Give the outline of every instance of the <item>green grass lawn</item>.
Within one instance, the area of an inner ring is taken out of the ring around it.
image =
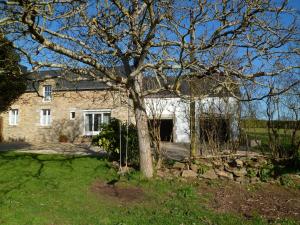
[[[265,152],[269,151],[268,150],[268,140],[269,142],[268,132],[267,128],[248,128],[243,130],[247,133],[247,137],[250,141],[251,139],[256,140],[260,140],[261,142],[261,146],[257,147],[254,148],[257,150],[261,150]],[[281,144],[285,149],[289,149],[291,144],[291,134],[292,130],[281,129],[277,129],[278,135],[279,135],[279,139]],[[298,142],[300,138],[300,133],[298,130],[297,134]]]
[[[107,224],[129,225],[134,224],[145,225],[149,224],[178,225],[183,224],[187,225],[194,224],[268,224],[264,220],[257,218],[247,220],[236,215],[216,213],[206,208],[204,202],[209,200],[208,196],[199,196],[197,190],[197,184],[175,181],[164,181],[156,179],[149,181],[142,179],[138,172],[126,177],[122,177],[120,182],[124,185],[129,186],[139,187],[146,193],[142,201],[134,202],[121,202],[103,195],[94,193],[90,188],[94,181],[102,181],[107,182],[118,177],[114,169],[110,168],[109,163],[102,159],[94,157],[77,157],[53,155],[43,155],[11,153],[0,153],[0,224],[14,224],[18,225],[27,224]],[[280,224],[297,224],[290,221],[285,221]]]

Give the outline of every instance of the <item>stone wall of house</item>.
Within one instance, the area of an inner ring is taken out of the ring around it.
[[[111,116],[125,121],[128,117],[128,112],[126,102],[124,97],[121,102],[118,93],[102,90],[104,91],[59,91],[57,92],[53,91],[53,99],[49,102],[42,101],[44,99],[35,92],[23,94],[11,107],[11,109],[19,109],[19,120],[17,125],[9,125],[9,112],[2,113],[3,121],[3,137],[4,141],[15,141],[38,142],[57,142],[63,134],[69,141],[76,142],[84,142],[90,138],[84,136],[84,128],[83,124],[84,110],[107,110],[111,111]],[[40,114],[42,109],[51,109],[51,119],[52,121],[50,126],[42,126],[40,123]],[[70,116],[71,111],[75,111],[75,119],[71,121]],[[39,91],[39,95],[42,95],[42,84]],[[51,84],[56,85],[50,79],[47,84]],[[134,122],[133,114],[131,111],[131,121]]]

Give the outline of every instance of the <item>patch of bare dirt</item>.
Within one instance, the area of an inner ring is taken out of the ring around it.
[[[270,221],[273,221],[277,219],[290,218],[300,221],[300,189],[287,188],[273,184],[262,184],[249,186],[232,183],[225,183],[217,187],[213,186],[202,186],[200,189],[200,194],[211,193],[212,198],[208,204],[212,208],[219,212],[229,212],[241,214],[247,218],[251,218],[255,215],[259,215]]]
[[[142,201],[140,200],[144,199],[145,195],[142,189],[137,187],[123,186],[122,185],[117,183],[113,184],[109,184],[101,181],[96,181],[92,184],[91,189],[91,191],[102,196],[111,198],[111,199],[124,203],[128,203]]]

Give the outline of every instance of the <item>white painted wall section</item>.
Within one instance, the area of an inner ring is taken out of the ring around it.
[[[190,142],[189,121],[189,102],[179,98],[147,98],[145,99],[147,115],[152,119],[155,114],[156,118],[167,119],[173,119],[174,123],[173,136],[174,134],[174,142],[188,143]],[[218,97],[209,97],[196,102],[196,126],[198,130],[199,128],[197,121],[200,112],[208,112],[212,110],[216,113],[222,114],[229,113],[236,114],[236,108],[238,104],[236,99],[230,97],[226,99],[222,99]],[[231,129],[234,137],[238,133],[235,120],[234,120],[231,125]]]
[[[189,136],[189,127],[188,108],[189,104],[188,104],[179,98],[146,98],[145,100],[146,106],[146,110],[149,118],[153,118],[153,114],[156,118],[167,119],[173,119],[174,124],[173,135],[174,142],[180,142],[187,143],[190,141]]]

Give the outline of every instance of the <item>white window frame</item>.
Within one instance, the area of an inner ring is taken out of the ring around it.
[[[52,99],[52,85],[44,85],[43,88],[43,101],[46,102],[50,102]],[[50,94],[51,95],[47,95],[46,97],[46,92]],[[46,90],[48,88],[51,90]]]
[[[19,119],[19,109],[11,109],[9,112],[9,125],[14,126],[18,125]]]
[[[86,131],[86,115],[88,114],[92,114],[93,116],[92,123],[92,127],[94,130],[94,115],[97,114],[101,114],[101,122],[100,122],[101,124],[103,120],[103,116],[105,113],[109,113],[111,118],[111,110],[84,110],[83,113],[84,122],[83,127],[83,135],[87,136],[91,136],[96,135],[100,133],[100,129],[99,131]]]
[[[70,111],[70,120],[75,120],[76,116],[76,112],[74,111]],[[74,117],[72,117],[72,113],[74,113]]]
[[[40,125],[43,126],[51,126],[52,119],[51,118],[51,109],[41,109],[40,112]],[[44,111],[46,111],[46,115],[45,116],[44,113]],[[45,119],[44,120],[44,116],[47,118]]]

